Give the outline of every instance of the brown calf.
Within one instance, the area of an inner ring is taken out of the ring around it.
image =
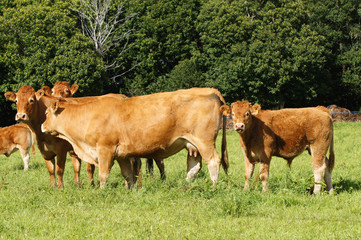
[[[239,133],[239,137],[245,161],[245,184],[244,189],[249,189],[249,180],[253,174],[255,164],[260,162],[261,164],[259,175],[263,185],[263,192],[267,191],[267,182],[269,175],[269,168],[272,155],[286,159],[290,165],[293,159],[307,149],[308,149],[312,157],[312,163],[315,181],[314,192],[316,194],[320,193],[322,177],[327,184],[327,190],[331,192],[333,190],[331,178],[331,174],[334,164],[333,137],[333,126],[331,116],[325,107],[273,110],[262,110],[259,104],[253,105],[247,101],[239,101],[232,103],[231,108],[225,106],[221,108],[225,114],[232,115],[235,130]],[[325,155],[330,148],[329,159]]]
[[[30,156],[29,152],[31,147],[33,147],[33,156],[35,152],[33,143],[33,138],[32,133],[28,126],[24,124],[16,124],[8,127],[0,128],[0,154],[3,154],[8,157],[13,153],[18,150],[19,150],[24,163],[24,171],[28,170]]]

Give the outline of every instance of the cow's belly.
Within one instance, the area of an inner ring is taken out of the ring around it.
[[[189,141],[185,138],[184,137],[180,137],[167,144],[166,143],[160,144],[161,143],[155,144],[152,147],[148,146],[143,146],[136,149],[129,150],[128,148],[127,150],[120,148],[118,150],[118,156],[123,157],[142,157],[158,159],[163,159],[175,154],[181,150],[185,148],[192,151],[193,152],[198,151],[196,147]]]

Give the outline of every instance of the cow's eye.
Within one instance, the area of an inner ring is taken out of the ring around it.
[[[248,117],[249,116],[249,112],[246,112],[245,116]]]
[[[15,103],[16,105],[18,102],[16,98]]]
[[[33,104],[34,103],[34,99],[32,98],[30,98],[29,101],[29,103]]]

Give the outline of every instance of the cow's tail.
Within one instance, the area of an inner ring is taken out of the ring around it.
[[[227,175],[228,175],[228,169],[229,165],[228,156],[227,146],[226,135],[226,130],[227,116],[223,115],[222,114],[223,119],[222,128],[222,143],[221,152],[222,150],[221,157],[221,163],[224,170]]]
[[[334,149],[334,141],[333,132],[332,130],[331,141],[329,151],[328,168],[330,173],[331,173],[334,167],[335,160]]]
[[[36,137],[34,132],[29,128],[28,128],[30,131],[31,132],[30,137],[31,142],[32,154],[33,158],[35,158],[35,151],[36,153],[35,149],[35,145]]]
[[[227,175],[228,175],[228,170],[229,166],[228,155],[227,147],[226,134],[227,116],[226,116],[222,114],[222,141],[221,152],[222,150],[221,157],[221,163],[224,170]],[[215,88],[215,93],[219,98],[221,102],[221,105],[226,105],[226,103],[221,93],[216,89]]]

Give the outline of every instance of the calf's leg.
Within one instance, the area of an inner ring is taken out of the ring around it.
[[[245,185],[243,191],[244,189],[244,191],[249,189],[249,179],[253,176],[255,164],[250,163],[250,162],[246,156],[244,156],[245,162]]]
[[[19,149],[24,163],[24,171],[27,171],[29,166],[30,155],[29,152],[30,148],[28,149]]]
[[[189,181],[194,180],[194,179],[200,170],[202,166],[201,161],[202,159],[200,155],[195,156],[187,154],[187,175],[186,180]]]

